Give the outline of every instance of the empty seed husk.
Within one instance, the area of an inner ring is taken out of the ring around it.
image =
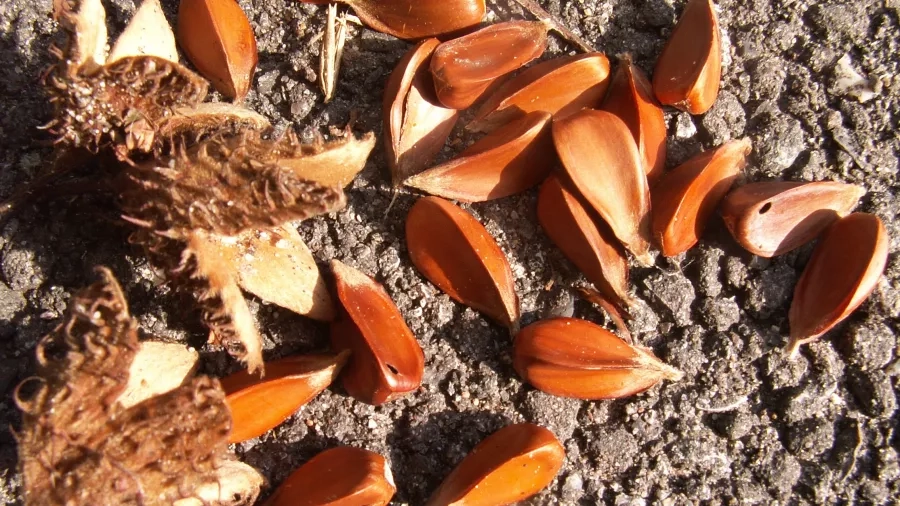
[[[712,0],[690,0],[657,61],[653,76],[653,89],[657,99],[663,104],[672,106],[692,114],[702,114],[712,107],[719,90],[721,75],[721,47],[718,21]]]
[[[851,212],[865,192],[860,186],[835,182],[787,182],[773,181],[747,184],[730,192],[722,201],[720,211],[726,225],[737,242],[751,253],[765,257],[772,257],[789,252],[812,240],[835,221]]]
[[[152,397],[163,394],[183,385],[193,376],[196,370],[199,356],[196,350],[179,343],[169,343],[158,341],[142,341],[136,353],[128,371],[128,381],[125,389],[116,400],[121,407],[126,409]]]
[[[547,429],[531,423],[521,423],[507,426],[484,439],[462,460],[429,499],[427,506],[500,506],[520,502],[537,493],[550,484],[559,471],[565,459],[565,450],[554,434]]]
[[[205,78],[210,80],[215,88],[227,97],[240,102],[246,96],[252,83],[258,59],[256,39],[252,28],[246,15],[235,0],[181,0],[178,13],[177,35],[179,43],[189,59]]]
[[[523,66],[543,54],[547,44],[547,25],[541,22],[511,21],[489,26],[471,34],[440,44],[434,52],[430,66],[434,79],[438,100],[446,107],[462,110],[473,104],[496,79]]]
[[[384,457],[376,453],[362,449],[346,446],[329,449],[318,454],[292,473],[279,487],[265,504],[269,506],[383,506],[388,504],[396,491],[391,471]]]
[[[542,391],[554,395],[589,400],[622,398],[645,391],[664,379],[676,381],[683,376],[681,372],[663,363],[649,349],[630,345],[604,328],[583,320],[571,318],[555,318],[537,322],[522,329],[514,339],[513,365],[518,374],[528,383]]]
[[[418,200],[410,210],[406,223],[406,240],[411,260],[419,272],[452,298],[481,312],[515,332],[519,318],[519,302],[511,269],[505,255],[484,227],[471,214],[443,199],[436,197],[426,197]]]
[[[433,37],[445,38],[476,26],[482,21],[486,11],[485,0],[441,0],[433,1],[411,0],[299,0],[305,3],[325,3],[338,2],[350,6],[363,23],[375,30],[403,39],[412,40]]]
[[[796,357],[800,346],[816,339],[849,316],[874,290],[886,266],[889,246],[889,237],[881,220],[875,215],[863,213],[853,213],[833,223],[823,235],[796,286],[789,314],[790,330],[790,340],[785,352],[792,358]]]
[[[381,285],[365,274],[334,259],[331,264],[335,280],[337,297],[342,307],[340,318],[331,325],[331,343],[335,350],[350,350],[353,354],[342,375],[342,383],[349,394],[360,401],[376,405],[395,399],[420,387],[424,369],[424,353],[404,320],[400,312]]]
[[[124,58],[144,55],[158,57],[174,62],[179,61],[174,34],[164,14],[159,0],[144,0],[123,32],[117,39],[106,60],[106,65]]]
[[[609,62],[604,54],[595,52],[557,58],[540,63],[524,71],[505,83],[484,102],[473,121],[466,127],[471,130],[490,132],[531,112],[538,111],[547,112],[560,119],[582,109],[598,106],[606,92],[609,81]]]
[[[550,133],[550,113],[535,111],[510,123],[477,141],[456,158],[445,163],[409,178],[404,184],[434,195],[466,202],[480,202],[504,197],[522,192],[544,180],[556,162],[556,155]]]
[[[383,116],[386,153],[393,186],[398,187],[409,177],[425,169],[444,145],[458,119],[458,111],[443,106],[438,100],[434,90],[434,83],[429,66],[434,49],[441,43],[432,37],[419,43],[402,58],[392,73],[386,86],[383,104]]]
[[[230,444],[240,442],[260,436],[283,422],[296,411],[329,386],[336,378],[349,357],[349,351],[337,354],[296,355],[265,363],[266,376],[262,378],[246,370],[237,372],[221,380],[222,387],[227,394],[226,402],[231,411],[232,421],[232,429],[229,439]]]
[[[631,132],[623,121],[613,114],[605,111],[584,110],[563,119],[553,121],[552,132],[555,146],[565,171],[575,188],[608,224],[617,238],[645,265],[651,264],[650,247],[650,194],[641,156]]]
[[[579,196],[572,192],[557,175],[551,175],[541,187],[538,197],[537,212],[538,220],[544,230],[554,243],[576,266],[607,300],[622,309],[626,308],[633,302],[628,292],[628,279],[629,271],[627,258],[621,245],[602,220],[595,220]]]
[[[630,55],[624,55],[619,60],[618,67],[611,80],[606,98],[603,104],[603,109],[616,115],[625,122],[634,137],[642,158],[644,170],[651,188],[662,174],[665,166],[666,140],[666,125],[663,112],[653,95],[650,83],[642,71],[633,64]]]

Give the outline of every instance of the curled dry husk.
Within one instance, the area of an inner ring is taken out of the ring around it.
[[[429,37],[445,37],[478,25],[485,15],[486,7],[484,0],[440,0],[436,1],[406,0],[299,0],[305,3],[327,3],[336,2],[345,4],[351,7],[363,23],[375,30],[403,39],[419,39]]]
[[[298,506],[349,505],[386,506],[395,493],[396,489],[390,468],[383,456],[370,451],[346,446],[329,449],[318,454],[292,473],[282,484],[265,504],[269,506]]]
[[[609,84],[609,61],[603,53],[594,52],[557,58],[542,62],[522,72],[505,83],[490,96],[479,109],[475,119],[466,127],[474,131],[492,131],[531,112],[540,111],[547,112],[558,118],[563,118],[582,109],[595,107],[600,104]]]
[[[531,423],[521,423],[507,426],[492,434],[479,443],[456,467],[429,499],[427,506],[474,505],[501,505],[517,503],[537,493],[550,484],[558,473],[565,459],[565,450],[554,434],[547,429]]]
[[[22,429],[17,436],[26,505],[92,504],[100,497],[107,504],[136,505],[168,505],[185,498],[208,497],[209,487],[230,488],[223,470],[228,464],[227,439],[232,422],[218,380],[203,376],[187,380],[184,385],[124,409],[119,401],[129,380],[129,372],[139,345],[137,323],[129,314],[121,288],[108,270],[100,269],[103,280],[75,294],[61,324],[40,342],[37,349],[38,375],[24,381],[16,390],[15,401],[23,413]],[[223,504],[253,504],[263,480],[256,474],[257,480],[250,480],[235,500]]]
[[[438,99],[444,106],[459,110],[466,109],[476,101],[496,79],[523,66],[543,53],[547,44],[547,25],[541,22],[511,21],[492,25],[471,34],[442,43],[435,49],[430,66],[434,79]]]
[[[337,377],[349,357],[349,351],[337,354],[301,355],[289,356],[266,364],[266,375],[263,379],[245,370],[237,372],[221,380],[222,387],[227,395],[225,401],[230,410],[234,422],[228,443],[238,443],[257,437],[276,427],[329,386]]]
[[[334,350],[352,350],[352,356],[342,375],[342,383],[349,394],[357,399],[370,404],[377,405],[397,398],[420,387],[424,370],[424,354],[415,337],[404,321],[399,310],[381,285],[365,274],[334,259],[331,264],[335,279],[336,293],[342,309],[340,318],[331,325],[331,342]]]
[[[484,227],[471,214],[443,199],[436,197],[426,197],[418,200],[410,210],[406,223],[406,240],[411,260],[420,273],[454,299],[483,313],[515,332],[518,326],[519,314],[519,302],[511,269],[505,255]]]
[[[514,339],[513,365],[518,374],[528,383],[542,391],[553,395],[591,400],[621,398],[645,391],[664,379],[678,381],[684,374],[665,364],[655,357],[649,349],[628,344],[610,332],[590,322],[572,318],[556,318],[538,322],[523,328]]]
[[[181,0],[179,5],[177,30],[179,43],[190,61],[196,66],[200,73],[209,79],[220,93],[239,102],[248,94],[258,60],[256,39],[247,16],[235,0]]]
[[[752,149],[749,138],[728,142],[714,149],[703,152],[663,175],[652,194],[654,204],[653,223],[653,234],[665,256],[670,257],[684,252],[697,243],[714,211],[746,164],[746,158]]]
[[[829,227],[816,247],[796,286],[789,314],[790,330],[790,340],[785,351],[791,358],[795,358],[801,345],[815,340],[849,316],[874,290],[886,266],[889,244],[889,238],[882,222],[877,216],[864,213],[853,213],[837,221]]]
[[[835,182],[785,182],[773,181],[747,184],[729,193],[722,201],[720,211],[726,225],[737,242],[751,253],[765,257],[772,257],[789,252],[817,237],[821,232],[841,217],[846,216],[857,204],[859,199],[866,193],[860,186]]]
[[[653,90],[658,100],[665,105],[670,105],[693,114],[702,114],[712,107],[719,90],[721,75],[721,45],[718,21],[712,0],[689,0],[681,16],[657,61],[653,76]]]
[[[634,137],[642,158],[644,170],[651,188],[662,174],[665,166],[666,140],[666,125],[663,112],[653,96],[651,85],[642,71],[633,64],[630,55],[620,57],[618,68],[611,80],[606,98],[603,104],[603,109],[616,115],[625,122]]]
[[[434,195],[466,202],[480,202],[504,197],[522,192],[544,180],[556,162],[556,155],[549,130],[551,117],[549,113],[536,111],[513,121],[479,140],[454,159],[407,179],[404,184]]]
[[[383,115],[386,153],[394,187],[400,186],[407,178],[426,168],[444,145],[457,120],[458,112],[440,104],[434,91],[434,83],[429,67],[432,53],[441,42],[434,38],[421,41],[402,58],[392,73],[386,86],[383,103]]]
[[[629,273],[628,262],[623,248],[604,222],[594,219],[588,209],[578,196],[556,175],[551,175],[541,187],[538,197],[537,212],[538,220],[547,235],[599,291],[610,302],[622,313],[633,301],[628,292],[628,279]]]
[[[577,190],[608,224],[618,239],[645,265],[651,264],[650,247],[650,194],[642,160],[633,136],[623,121],[613,114],[605,111],[583,110],[567,118],[554,120],[552,130],[555,146],[567,175]]]

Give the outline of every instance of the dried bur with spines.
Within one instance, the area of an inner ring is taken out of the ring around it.
[[[424,372],[424,354],[415,337],[404,321],[399,310],[381,285],[365,274],[334,259],[331,266],[335,281],[337,299],[342,307],[340,317],[331,324],[330,337],[333,349],[341,351],[351,351],[352,355],[342,375],[342,383],[349,394],[360,401],[376,405],[395,399],[418,388],[421,383]]]
[[[727,142],[716,148],[700,153],[662,176],[652,192],[653,206],[653,234],[663,254],[668,257],[676,256],[694,246],[702,235],[711,216],[746,164],[746,159],[752,149],[749,138]]]
[[[528,383],[540,390],[553,395],[587,400],[614,399],[633,395],[645,391],[664,379],[676,381],[682,378],[683,373],[659,360],[649,349],[630,345],[606,329],[587,321],[571,318],[556,318],[537,322],[522,329],[514,340],[513,365],[518,374]]]
[[[846,318],[869,297],[875,288],[886,266],[890,240],[883,224],[877,216],[864,213],[853,213],[833,223],[825,232],[817,245],[796,286],[789,314],[790,340],[785,351],[790,358],[796,358],[800,346],[815,340]]]
[[[418,200],[410,210],[406,222],[406,242],[412,263],[422,275],[455,300],[479,311],[515,332],[517,328],[520,313],[513,275],[506,256],[482,224],[469,213],[446,200],[436,197],[426,197]]]
[[[336,354],[313,354],[295,355],[265,363],[266,373],[264,379],[243,369],[220,380],[226,395],[225,401],[231,413],[233,425],[228,441],[232,443],[239,443],[260,436],[279,425],[333,383],[349,358],[349,351]]]
[[[20,384],[14,397],[23,414],[22,428],[17,436],[26,505],[90,504],[101,498],[107,504],[138,505],[253,504],[263,480],[253,469],[233,460],[226,446],[232,422],[219,381],[203,376],[185,380],[185,384],[168,392],[153,396],[126,408],[119,403],[129,381],[131,367],[139,348],[137,323],[130,315],[120,287],[108,269],[100,269],[102,280],[74,295],[61,324],[37,345],[38,375]],[[234,483],[250,486],[235,489]]]
[[[850,213],[866,191],[859,186],[836,182],[799,182],[771,181],[747,184],[730,192],[721,203],[720,212],[727,227],[737,242],[751,253],[765,257],[777,256],[791,251],[812,240],[834,222]]]
[[[358,448],[344,446],[326,450],[318,454],[288,476],[265,504],[267,506],[315,506],[344,504],[351,505],[384,506],[388,504],[395,493],[396,488],[391,470],[385,458],[377,453]]]
[[[484,439],[461,461],[429,499],[427,506],[474,505],[504,505],[516,503],[536,494],[549,485],[558,473],[565,459],[565,449],[552,432],[545,428],[531,423],[521,423],[506,426]]]
[[[721,45],[718,20],[712,0],[689,0],[681,16],[657,61],[653,76],[653,90],[656,97],[662,104],[669,105],[692,114],[703,114],[711,108],[718,94],[721,77]]]

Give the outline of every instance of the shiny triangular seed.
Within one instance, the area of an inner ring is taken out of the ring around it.
[[[159,0],[143,0],[132,19],[118,38],[107,58],[107,63],[112,63],[122,58],[146,55],[157,57],[174,62],[179,60],[175,41],[175,37],[163,11]]]
[[[622,398],[645,391],[664,379],[675,381],[684,376],[681,372],[665,364],[655,357],[649,349],[629,345],[612,333],[590,322],[571,318],[557,318],[538,322],[523,328],[514,340],[513,365],[518,374],[528,383],[540,390],[553,395],[590,400]]]
[[[542,54],[547,46],[547,25],[541,22],[512,21],[491,25],[471,34],[442,43],[435,49],[430,66],[434,79],[438,99],[446,107],[462,110],[473,104],[497,78],[516,70]]]
[[[686,251],[697,243],[714,211],[746,164],[746,158],[751,150],[751,143],[749,139],[728,142],[714,149],[703,152],[663,175],[651,194],[654,204],[653,219],[653,234],[663,254],[668,257],[675,256]]]
[[[789,314],[790,326],[790,341],[785,351],[791,358],[795,358],[801,345],[815,340],[849,316],[874,290],[886,266],[890,240],[883,224],[877,216],[864,213],[853,213],[837,221],[828,228],[817,245],[796,286]]]
[[[420,39],[428,37],[445,37],[478,25],[485,15],[486,7],[484,0],[443,0],[433,1],[411,0],[299,0],[305,3],[323,3],[338,2],[350,6],[363,23],[375,30],[403,39]]]
[[[719,90],[721,75],[721,47],[718,21],[712,0],[689,0],[667,43],[657,61],[653,76],[653,90],[658,100],[665,105],[670,105],[693,114],[702,114],[712,107]]]
[[[410,210],[406,223],[406,240],[411,260],[420,273],[454,299],[485,314],[514,332],[518,325],[519,315],[519,302],[511,269],[505,255],[484,227],[471,214],[443,199],[436,197],[426,197],[418,200]]]
[[[565,117],[584,108],[590,108],[598,106],[606,92],[609,82],[609,62],[604,54],[595,52],[557,58],[542,62],[524,71],[505,83],[483,103],[474,120],[466,127],[475,131],[492,131],[531,112],[538,111],[547,112],[559,118]]]
[[[476,505],[503,505],[517,503],[537,493],[549,485],[558,473],[565,459],[565,449],[552,432],[545,428],[531,423],[520,423],[506,426],[483,440],[461,461],[429,499],[427,506]]]
[[[400,61],[390,77],[386,86],[383,103],[383,115],[386,153],[394,187],[400,186],[404,180],[426,168],[444,145],[457,120],[458,111],[440,105],[434,90],[434,83],[429,68],[432,52],[441,43],[436,39],[426,39],[409,51]]]
[[[621,311],[628,307],[633,301],[628,292],[628,261],[623,248],[604,222],[592,218],[588,209],[577,195],[570,191],[557,175],[551,175],[541,187],[538,197],[537,212],[538,220],[547,235],[601,293]]]
[[[642,160],[633,136],[624,122],[613,114],[605,111],[583,110],[567,118],[554,120],[552,130],[555,146],[566,173],[578,191],[606,222],[620,241],[646,266],[653,262],[650,253],[650,194]]]
[[[119,395],[117,402],[124,408],[128,408],[154,396],[165,393],[183,385],[196,372],[199,355],[197,351],[178,343],[169,343],[157,341],[142,341],[131,365],[128,372],[128,381],[125,391]]]
[[[485,136],[452,160],[407,179],[404,184],[434,195],[465,202],[480,202],[504,197],[522,192],[544,180],[556,162],[556,156],[550,133],[550,114],[545,112],[532,112]]]
[[[616,115],[625,122],[634,137],[642,158],[644,169],[651,187],[662,174],[665,166],[666,140],[666,125],[663,112],[653,96],[651,85],[642,71],[633,64],[630,55],[626,54],[619,59],[618,68],[612,78],[606,98],[603,104],[603,109]]]
[[[379,454],[362,449],[345,446],[326,450],[318,454],[292,473],[278,488],[266,504],[268,506],[304,506],[347,505],[384,506],[388,504],[396,491],[391,470],[386,460]]]
[[[406,324],[399,310],[381,285],[365,274],[334,259],[331,264],[335,280],[337,297],[342,307],[340,318],[331,325],[331,342],[334,350],[352,350],[352,356],[342,375],[342,383],[349,394],[357,399],[370,404],[377,405],[397,398],[420,387],[424,370],[424,354],[415,337]]]
[[[857,204],[859,199],[866,193],[860,186],[835,182],[785,182],[773,181],[747,184],[731,192],[722,200],[720,211],[727,227],[737,242],[751,253],[765,257],[772,257],[789,252],[817,237],[821,232],[838,219],[848,214]]]
[[[189,59],[205,77],[209,79],[217,90],[227,97],[239,102],[246,96],[252,83],[258,58],[256,39],[247,16],[235,0],[181,0],[179,7],[177,29],[178,41]]]
[[[231,412],[233,424],[229,440],[230,444],[240,442],[260,436],[283,422],[300,408],[329,386],[336,378],[349,357],[349,351],[338,354],[304,355],[291,356],[274,361],[265,363],[266,375],[263,379],[245,370],[237,372],[221,380],[222,387],[227,394],[226,402]]]

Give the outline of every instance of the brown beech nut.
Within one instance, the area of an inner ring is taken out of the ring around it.
[[[718,21],[712,0],[689,0],[681,16],[657,61],[653,76],[653,90],[658,100],[662,103],[693,114],[702,114],[711,108],[718,94],[721,76],[721,47]]]
[[[635,256],[644,265],[651,265],[650,244],[650,192],[640,153],[630,131],[623,121],[613,114],[605,111],[583,110],[566,118],[553,121],[552,132],[556,149],[566,174],[575,188],[610,227],[615,235]]]
[[[255,71],[258,59],[256,39],[249,21],[242,9],[234,0],[181,0],[178,13],[177,34],[178,41],[188,58],[197,68],[203,76],[210,80],[215,88],[226,97],[241,101],[248,93]]]
[[[395,493],[396,489],[390,468],[383,456],[373,452],[353,447],[346,446],[329,449],[318,454],[288,476],[265,504],[271,506],[383,506],[388,504]]]
[[[405,184],[431,194],[464,202],[480,202],[504,197],[522,192],[544,180],[556,162],[556,155],[550,133],[550,113],[536,111],[510,123],[479,140],[454,159],[409,178]]]
[[[550,484],[559,471],[565,459],[565,450],[553,433],[547,429],[531,423],[521,423],[507,426],[492,434],[476,446],[456,467],[429,499],[427,506],[500,506],[519,502],[537,493]]]
[[[245,370],[237,372],[220,380],[226,395],[225,401],[231,411],[232,429],[228,443],[237,443],[257,437],[279,425],[333,382],[349,357],[349,352],[335,354],[320,354],[291,356],[274,361],[265,363],[266,376],[262,378]]]
[[[698,242],[712,214],[746,164],[746,157],[752,149],[750,139],[742,139],[728,142],[714,149],[703,152],[662,176],[652,193],[654,205],[653,224],[653,233],[664,255],[668,257],[675,256],[686,251]]]
[[[471,130],[490,132],[513,120],[535,111],[547,112],[558,118],[565,117],[582,109],[598,106],[606,92],[609,82],[609,61],[603,53],[595,52],[557,58],[542,62],[527,69],[506,82],[493,93],[479,109],[474,120],[466,127]]]
[[[826,231],[817,245],[796,286],[789,314],[790,340],[785,351],[791,359],[796,357],[800,346],[815,340],[849,316],[874,290],[886,266],[889,246],[889,237],[881,220],[875,215],[863,213],[853,213],[833,223]]]
[[[441,106],[434,91],[434,83],[429,67],[432,54],[441,41],[433,38],[424,40],[404,55],[392,73],[386,85],[383,104],[383,117],[387,158],[394,187],[398,187],[408,178],[426,168],[444,145],[458,119],[458,111]]]
[[[335,2],[350,6],[363,23],[375,30],[403,39],[419,39],[429,37],[443,37],[455,34],[478,25],[486,14],[485,0],[440,0],[434,1],[412,0],[299,0],[305,3],[323,4]]]
[[[854,185],[836,182],[787,182],[774,181],[747,184],[730,192],[721,203],[720,212],[727,227],[737,242],[751,253],[765,257],[773,257],[793,250],[812,240],[835,221],[851,212],[865,192],[864,188]]]
[[[406,223],[406,241],[412,263],[422,275],[454,299],[481,312],[515,332],[519,318],[519,303],[512,272],[505,255],[486,229],[471,214],[443,199],[436,197],[426,197],[418,200],[409,211]]]
[[[337,298],[342,308],[340,318],[332,324],[330,334],[332,346],[337,350],[349,350],[353,353],[342,374],[342,383],[349,394],[360,401],[376,405],[395,399],[418,388],[424,372],[424,354],[416,339],[404,321],[400,312],[381,285],[365,274],[336,260],[332,260],[331,265],[335,280]]]
[[[664,379],[678,381],[684,374],[665,364],[655,357],[649,349],[630,345],[602,327],[586,321],[572,318],[555,318],[537,322],[522,329],[514,339],[513,365],[518,374],[528,383],[541,391],[554,395],[588,400],[621,398],[643,392]]]
[[[630,55],[620,57],[618,68],[611,79],[608,91],[602,108],[616,115],[627,125],[635,140],[642,158],[643,166],[651,188],[662,174],[665,167],[666,139],[666,125],[663,112],[653,95],[650,83],[642,71],[633,64]]]
[[[576,266],[607,300],[622,309],[627,308],[633,301],[628,292],[628,282],[629,270],[627,258],[623,248],[604,222],[592,218],[589,209],[581,200],[577,194],[573,193],[557,175],[551,175],[543,184],[538,195],[537,214],[539,223],[554,243]]]
[[[444,106],[459,110],[466,109],[476,101],[496,79],[517,69],[540,56],[547,47],[547,25],[541,22],[511,21],[489,26],[471,34],[439,44],[433,55],[430,66],[434,79],[438,99]]]

